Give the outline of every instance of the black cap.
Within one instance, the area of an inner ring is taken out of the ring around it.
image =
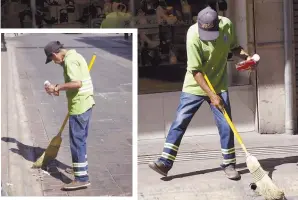
[[[214,40],[218,38],[219,34],[219,21],[217,12],[210,7],[209,6],[199,12],[197,18],[199,30],[199,36],[201,40],[208,41]]]
[[[62,44],[58,41],[53,41],[49,42],[44,48],[44,51],[47,58],[45,64],[46,64],[52,61],[52,59],[51,58],[53,53],[57,53],[63,46],[63,44]]]

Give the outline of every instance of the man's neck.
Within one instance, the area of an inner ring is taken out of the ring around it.
[[[61,52],[60,52],[63,58],[64,61],[65,56],[68,51],[69,50],[63,49],[62,48]]]

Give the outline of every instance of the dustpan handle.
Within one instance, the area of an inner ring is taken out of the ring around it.
[[[62,136],[61,135],[62,133],[68,120],[69,116],[69,114],[67,114],[59,131],[58,135]],[[96,58],[96,54],[94,53],[88,67],[89,72],[92,68]]]
[[[248,152],[246,148],[243,143],[242,139],[240,135],[236,129],[229,116],[225,109],[226,108],[222,108],[222,110],[221,110],[224,116],[227,121],[227,122],[232,130],[237,140],[241,146],[243,150],[247,155],[248,153]],[[212,91],[213,92],[216,94],[216,92],[213,87],[206,74],[204,72],[204,77],[209,87]]]

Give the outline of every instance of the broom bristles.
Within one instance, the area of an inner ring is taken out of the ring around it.
[[[49,161],[55,159],[57,156],[60,146],[61,145],[57,146],[50,144],[48,147],[43,153],[37,160],[33,165],[32,168],[41,168],[42,166],[46,166]]]
[[[33,164],[32,168],[41,168],[44,160],[45,155],[45,151],[41,156],[42,157],[38,158],[38,160],[34,163]]]
[[[265,175],[260,181],[256,182],[257,187],[259,194],[263,196],[266,200],[283,200],[285,196],[284,197],[284,192],[281,190],[275,185],[267,174],[265,174]]]
[[[250,156],[247,156],[246,164],[247,162],[247,167],[252,175],[253,177],[254,182],[256,183],[259,194],[263,196],[266,200],[280,200],[284,199],[284,192],[277,187],[273,182],[271,179],[262,168],[259,162],[256,157],[249,155]]]

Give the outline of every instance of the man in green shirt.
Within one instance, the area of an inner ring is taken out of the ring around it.
[[[95,104],[93,96],[93,86],[91,76],[90,76],[87,63],[83,56],[78,53],[74,49],[66,50],[59,41],[53,41],[48,43],[44,49],[47,58],[46,60],[46,64],[53,61],[63,67],[65,83],[63,84],[52,84],[45,86],[45,90],[49,94],[59,95],[59,92],[65,90],[68,102],[69,120],[69,128],[70,144],[73,166],[71,170],[74,175],[75,180],[69,184],[66,184],[62,189],[77,189],[86,187],[90,185],[88,173],[87,151],[86,142],[88,134],[89,122],[91,117],[92,109]]]
[[[177,110],[176,117],[170,128],[161,157],[155,162],[149,163],[149,167],[165,177],[172,167],[174,162],[183,136],[191,120],[204,101],[208,102],[213,113],[219,132],[221,144],[221,149],[223,160],[221,166],[227,177],[235,180],[240,178],[239,174],[235,169],[236,160],[234,142],[234,135],[220,110],[223,106],[231,118],[230,104],[228,92],[227,59],[229,52],[231,52],[242,59],[247,60],[251,58],[248,55],[238,44],[233,24],[228,18],[220,16],[211,7],[206,7],[198,13],[198,21],[190,27],[187,33],[187,71],[185,77],[182,93],[180,99],[180,103]],[[204,79],[203,72],[207,75],[217,94],[213,93]]]

